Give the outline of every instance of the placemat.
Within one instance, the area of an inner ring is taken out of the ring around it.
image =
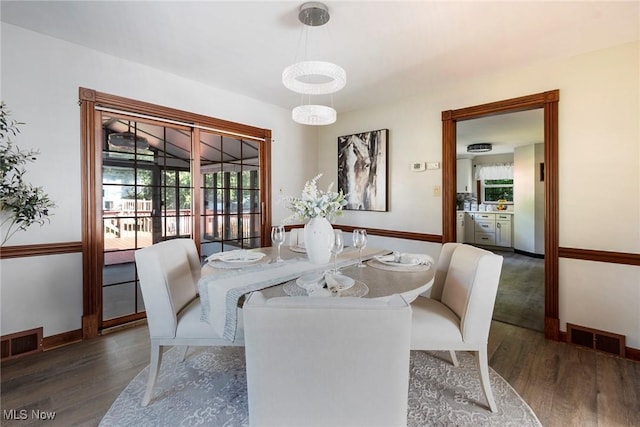
[[[356,280],[353,286],[347,289],[338,292],[336,296],[341,297],[362,297],[367,295],[369,291],[368,286],[364,283],[360,281]],[[293,280],[288,282],[283,285],[283,289],[286,294],[290,296],[308,296],[307,291],[301,287],[297,285],[296,280]]]

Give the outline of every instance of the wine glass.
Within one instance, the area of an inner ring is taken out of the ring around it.
[[[344,248],[344,244],[343,235],[341,230],[334,230],[334,234],[329,236],[329,247],[331,252],[334,256],[334,268],[333,273],[336,274],[338,273],[337,266],[337,255],[341,253]]]
[[[367,234],[365,229],[353,229],[353,246],[359,249],[359,260],[358,267],[365,267],[365,264],[362,263],[362,250],[366,247],[367,241]]]
[[[284,243],[285,239],[285,231],[284,226],[280,225],[275,225],[277,226],[272,226],[271,235],[272,242],[277,245],[277,255],[276,262],[281,262],[283,261],[280,255],[280,246]]]

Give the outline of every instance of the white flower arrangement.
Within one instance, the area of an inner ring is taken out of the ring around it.
[[[342,209],[347,203],[345,196],[341,190],[338,192],[332,191],[334,183],[330,184],[326,192],[317,188],[317,181],[323,174],[319,174],[311,180],[306,182],[302,192],[301,198],[288,196],[283,199],[287,204],[287,208],[294,213],[282,222],[287,223],[297,218],[303,220],[319,217],[324,217],[331,221],[333,218],[342,214]]]

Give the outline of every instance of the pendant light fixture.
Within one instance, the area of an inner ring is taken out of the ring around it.
[[[474,143],[476,144],[471,144],[467,146],[467,152],[472,153],[488,152],[492,150],[492,144],[490,143]]]
[[[109,134],[108,139],[109,146],[113,148],[128,151],[145,150],[149,148],[149,144],[146,138],[131,132],[131,122],[129,122],[127,131],[125,132],[113,133]]]
[[[309,60],[305,60],[291,65],[285,68],[282,74],[282,81],[285,87],[295,92],[302,94],[304,101],[305,95],[309,102],[294,108],[292,112],[292,119],[299,123],[309,125],[324,125],[334,123],[337,117],[335,109],[328,106],[311,103],[311,96],[331,94],[340,90],[346,85],[346,73],[344,69],[335,64],[325,61]],[[307,27],[317,27],[326,24],[330,18],[327,6],[320,2],[308,2],[301,5],[298,17],[301,23]]]

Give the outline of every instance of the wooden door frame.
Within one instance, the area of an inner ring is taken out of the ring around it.
[[[83,276],[83,301],[82,334],[83,339],[99,336],[101,326],[102,284],[102,268],[94,268],[103,264],[103,233],[101,219],[94,213],[101,212],[101,164],[102,154],[99,143],[102,134],[99,119],[100,113],[95,107],[112,108],[146,116],[170,119],[194,125],[196,130],[201,127],[234,137],[241,135],[261,139],[259,154],[261,188],[260,186],[262,219],[261,228],[261,242],[263,246],[270,243],[271,213],[271,130],[259,128],[193,113],[99,92],[92,89],[79,87],[79,99],[81,122],[80,136],[81,142],[81,181]],[[194,175],[193,185],[197,193],[200,187],[199,170],[200,146],[197,136],[199,132],[193,131],[192,136],[192,168]],[[200,210],[196,202],[193,213],[195,217],[193,232],[197,247],[200,247]]]
[[[443,195],[442,200],[443,222],[442,242],[456,242],[456,122],[461,121],[540,108],[544,109],[544,151],[545,173],[544,189],[545,247],[544,261],[545,265],[545,309],[544,332],[547,339],[560,340],[559,317],[558,254],[559,242],[558,230],[559,214],[558,179],[559,168],[558,163],[558,113],[559,89],[480,105],[454,110],[442,111]]]

